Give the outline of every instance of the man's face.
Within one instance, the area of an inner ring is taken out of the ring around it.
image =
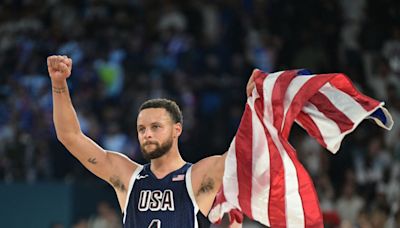
[[[137,123],[137,127],[138,137],[140,144],[142,153],[145,159],[149,160],[158,158],[169,152],[174,143],[174,139],[180,134],[179,126],[173,122],[169,114],[165,109],[161,108],[149,108],[141,111],[138,116]]]

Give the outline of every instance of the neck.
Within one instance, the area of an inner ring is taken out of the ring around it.
[[[186,163],[181,156],[177,147],[173,147],[172,149],[162,156],[156,159],[152,159],[150,163],[151,163],[150,168],[153,173],[153,174],[157,176],[157,178],[162,178],[167,175],[171,172],[176,170],[180,168]]]

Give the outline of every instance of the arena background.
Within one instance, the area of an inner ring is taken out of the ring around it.
[[[348,75],[363,93],[386,102],[395,122],[393,130],[387,133],[367,121],[345,139],[341,149],[337,155],[331,155],[298,128],[293,128],[290,142],[297,148],[298,156],[313,178],[325,218],[326,227],[400,227],[400,131],[398,123],[400,112],[400,1],[390,0],[285,0],[198,1],[192,0],[36,0],[2,0],[0,4],[0,227],[64,227],[87,228],[121,227],[120,215],[112,188],[89,172],[56,140],[52,119],[51,89],[46,66],[46,56],[53,54],[65,54],[73,58],[74,64],[69,83],[72,97],[83,131],[106,149],[121,151],[136,161],[143,163],[136,138],[135,124],[138,106],[147,98],[165,97],[177,100],[184,113],[184,132],[180,142],[181,153],[187,161],[194,162],[206,156],[223,153],[227,148],[238,125],[245,102],[245,85],[254,66],[268,72],[286,69],[306,68],[316,73],[342,72]],[[247,221],[244,227],[262,227],[258,224]]]

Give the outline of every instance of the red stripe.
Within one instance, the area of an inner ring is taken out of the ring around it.
[[[308,134],[312,136],[325,148],[327,147],[326,143],[324,142],[323,137],[319,129],[311,117],[302,111],[301,111],[296,118],[303,127],[308,133]]]
[[[297,70],[289,70],[291,71],[286,71],[281,74],[277,79],[273,87],[271,105],[272,103],[273,113],[273,123],[276,129],[281,129],[284,113],[284,101],[286,92],[289,85],[292,80],[297,74]]]
[[[349,130],[353,127],[354,123],[334,105],[332,103],[325,95],[320,92],[318,92],[308,101],[314,105],[316,106],[318,110],[322,113],[328,118],[335,122],[341,131],[341,133],[342,133]]]
[[[215,198],[215,200],[214,205],[219,204],[221,204],[227,201],[225,196],[224,193],[224,187],[222,182],[220,189],[217,194]]]
[[[270,190],[268,210],[270,225],[272,227],[286,227],[285,195],[285,186],[284,171],[282,159],[276,146],[273,142],[269,132],[263,123],[264,132],[265,132],[268,144],[270,160]],[[263,74],[260,74],[255,77],[256,87],[258,92],[261,97],[255,101],[255,108],[257,115],[260,120],[264,120],[264,102],[262,86],[264,80],[267,75]]]
[[[301,198],[303,209],[305,223],[304,227],[311,228],[324,228],[323,222],[321,210],[320,210],[318,198],[312,180],[303,166],[297,158],[295,150],[293,148],[285,138],[279,138],[286,151],[293,163],[295,167],[297,175],[299,192]]]
[[[282,131],[282,135],[286,140],[289,135],[291,127],[295,119],[303,107],[306,101],[310,99],[318,90],[332,78],[335,76],[327,74],[325,75],[319,75],[315,76],[307,81],[298,91],[296,95],[294,96],[292,101],[285,117],[284,124]],[[301,77],[307,77],[306,75]]]
[[[244,217],[242,212],[240,210],[236,209],[232,209],[229,213],[230,226],[228,227],[232,227],[232,223],[236,221],[237,223],[242,224],[243,222]]]
[[[252,174],[252,114],[250,109],[246,103],[246,107],[242,117],[240,125],[236,134],[235,144],[235,148],[237,164],[237,168],[238,188],[239,191],[238,196],[238,201],[241,208],[244,213],[250,218],[252,218],[251,204]]]
[[[263,71],[256,70],[254,78],[254,80],[256,84],[256,88],[257,92],[262,99],[264,93],[263,92],[263,83],[265,79],[265,78],[269,75],[262,72]],[[262,102],[262,110],[264,109],[264,105]]]
[[[225,196],[224,193],[224,187],[222,183],[220,189],[218,192],[215,198],[212,208],[213,209],[218,205],[222,207],[222,204],[227,201]],[[220,224],[222,219],[223,218],[219,217],[219,220],[215,221],[216,224]]]
[[[377,107],[380,103],[380,102],[363,94],[358,91],[347,76],[343,74],[335,74],[335,75],[334,79],[329,82],[335,87],[351,96],[357,102],[367,111],[370,111]]]

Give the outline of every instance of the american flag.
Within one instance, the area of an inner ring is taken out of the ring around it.
[[[173,176],[172,181],[183,181],[185,179],[185,175],[184,174],[181,174]]]
[[[296,151],[288,142],[288,138],[292,125],[295,121],[323,146],[333,153],[338,151],[342,140],[346,134],[352,132],[361,121],[367,118],[373,119],[380,126],[390,130],[393,124],[390,114],[383,106],[384,104],[362,94],[355,88],[347,76],[338,73],[332,74],[318,74],[312,75],[303,70],[294,70],[284,71],[268,74],[254,69],[253,74],[256,86],[247,101],[244,113],[238,130],[230,146],[225,163],[225,170],[222,187],[209,214],[209,219],[214,223],[220,221],[225,212],[230,212],[231,218],[241,222],[244,214],[251,219],[258,221],[262,224],[275,228],[292,227],[323,227],[322,216],[316,192],[311,179],[307,172],[297,158]]]

